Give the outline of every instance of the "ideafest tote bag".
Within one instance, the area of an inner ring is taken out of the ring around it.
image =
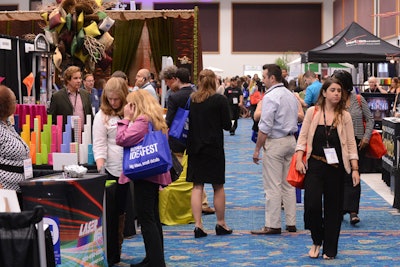
[[[172,137],[176,139],[182,143],[186,144],[189,127],[189,111],[190,103],[191,99],[189,98],[184,108],[179,107],[171,124],[171,126],[169,130],[169,137]]]
[[[129,178],[133,180],[142,179],[164,173],[170,170],[172,166],[172,161],[170,149],[166,135],[160,130],[155,132],[151,123],[149,123],[149,131],[145,136],[143,141],[134,146],[124,148],[123,163],[123,173]]]

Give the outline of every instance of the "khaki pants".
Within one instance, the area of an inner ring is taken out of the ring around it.
[[[294,136],[287,136],[279,139],[273,139],[267,138],[264,147],[263,160],[263,183],[265,195],[265,226],[272,228],[281,228],[281,203],[284,203],[284,208],[286,225],[296,225],[296,195],[295,188],[288,183],[286,179],[291,159],[295,150],[296,142]]]

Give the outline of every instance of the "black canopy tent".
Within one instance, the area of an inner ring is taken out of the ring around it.
[[[301,55],[301,62],[304,63],[310,62],[327,63],[350,63],[356,65],[358,63],[374,63],[385,62],[394,59],[399,59],[400,55],[400,48],[393,45],[379,38],[368,31],[355,22],[352,22],[350,25],[332,38],[319,46]]]

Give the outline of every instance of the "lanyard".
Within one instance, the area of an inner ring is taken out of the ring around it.
[[[332,124],[330,128],[329,127],[329,131],[327,125],[326,126],[326,121],[325,110],[323,111],[324,121],[325,134],[326,140],[326,145],[329,149],[329,143],[328,139],[331,133],[332,129],[333,127],[334,129],[334,126],[335,118],[332,122]]]
[[[75,98],[74,104],[70,103],[72,104],[73,108],[73,112],[75,115],[75,110],[77,102],[77,100],[79,92],[77,91],[75,95]],[[70,93],[73,98],[74,96],[72,93],[71,93]],[[69,101],[71,102],[71,100]]]

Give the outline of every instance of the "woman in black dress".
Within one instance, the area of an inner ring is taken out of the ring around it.
[[[205,182],[212,184],[214,192],[214,206],[216,211],[217,223],[215,229],[217,235],[231,234],[232,230],[227,227],[225,220],[225,193],[224,189],[225,177],[225,163],[223,130],[230,130],[232,124],[230,118],[230,112],[227,99],[222,95],[216,93],[216,76],[214,72],[206,69],[200,72],[198,86],[198,90],[191,95],[187,149],[188,158],[187,181],[194,182],[191,199],[191,205],[195,223],[194,236],[197,238],[207,236],[203,229],[202,221],[201,217],[202,213],[202,196]]]

